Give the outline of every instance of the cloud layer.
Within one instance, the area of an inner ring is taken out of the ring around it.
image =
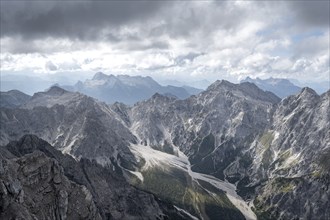
[[[1,71],[11,72],[27,70],[42,73],[100,71],[118,73],[152,75],[158,77],[175,77],[182,80],[189,76],[195,79],[207,79],[226,78],[234,81],[248,76],[269,77],[303,78],[317,80],[329,80],[329,1],[291,1],[287,2],[271,1],[141,1],[49,1],[1,2],[0,24],[1,28]]]

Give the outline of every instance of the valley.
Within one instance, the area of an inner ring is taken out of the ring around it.
[[[175,181],[184,178],[184,181],[179,181],[179,183],[171,184],[174,185],[185,183],[183,186],[186,190],[179,189],[175,192],[173,192],[174,197],[179,196],[180,192],[184,191],[184,195],[181,195],[182,200],[178,202],[182,205],[186,205],[185,200],[189,196],[190,190],[199,191],[210,200],[214,199],[215,200],[220,199],[219,207],[224,207],[223,203],[232,209],[236,208],[244,215],[245,219],[250,220],[256,219],[256,216],[247,202],[237,195],[235,185],[225,181],[220,180],[212,176],[191,171],[191,165],[187,156],[177,149],[175,153],[177,155],[172,155],[155,150],[147,146],[135,145],[131,145],[130,149],[137,158],[144,161],[142,166],[138,172],[129,172],[136,176],[139,180],[135,184],[147,190],[149,184],[163,185],[163,181]],[[160,178],[154,183],[144,182],[147,181],[151,181],[149,179],[145,180],[144,176],[148,176],[153,172],[157,172]],[[149,190],[157,195],[161,193],[157,188],[152,188]],[[198,210],[200,205],[197,200],[197,204],[193,204]],[[166,196],[170,195],[168,191],[166,191]],[[159,175],[162,171],[165,175]],[[189,187],[193,186],[193,189],[189,189]],[[163,189],[159,185],[159,189]],[[210,218],[211,217],[206,217],[206,219]],[[222,197],[227,197],[227,199]]]

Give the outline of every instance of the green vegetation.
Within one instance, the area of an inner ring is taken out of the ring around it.
[[[152,193],[156,195],[160,198],[166,201],[169,201],[179,207],[183,208],[192,214],[198,216],[202,216],[206,219],[234,219],[244,219],[244,217],[230,201],[224,193],[203,180],[198,183],[192,181],[189,175],[183,170],[172,168],[163,169],[160,167],[154,167],[142,172],[144,178],[144,182],[138,181],[131,181],[131,183],[144,190]],[[205,189],[212,192],[210,195]]]
[[[280,192],[285,193],[293,191],[298,183],[299,183],[299,180],[294,178],[289,178],[279,177],[272,181],[272,186],[275,192]]]
[[[274,137],[273,133],[269,132],[265,132],[267,133],[264,133],[260,139],[259,138],[259,142],[266,148],[264,149],[268,149],[270,146],[274,138]]]
[[[186,186],[185,188],[186,183],[182,182],[182,179],[175,178],[174,174],[168,173],[166,171],[162,170],[159,168],[153,168],[142,172],[144,179],[143,183],[140,186],[141,188],[154,193],[158,195],[165,200],[170,201],[174,201],[174,203],[179,204],[182,202],[182,198],[183,198],[186,190]],[[181,175],[184,175],[183,171]]]
[[[259,140],[260,144],[265,148],[262,159],[262,163],[265,168],[268,168],[270,166],[272,159],[272,153],[270,149],[270,146],[274,138],[274,136],[271,132],[267,132],[263,134]]]
[[[281,194],[289,193],[293,191],[303,180],[301,177],[292,178],[288,178],[280,177],[270,181],[264,188],[264,192],[262,194],[258,195],[254,201],[254,206],[255,208],[253,210],[256,214],[259,220],[269,220],[278,219],[280,212],[279,214],[277,210],[272,204],[271,198],[274,198],[276,195]]]
[[[237,208],[233,205],[225,194],[225,192],[221,191],[215,187],[211,184],[202,180],[200,180],[198,181],[201,186],[211,192],[215,194],[212,198],[217,201],[217,203],[221,205],[222,208],[235,209]],[[207,195],[209,195],[208,193]]]
[[[312,173],[311,175],[313,176],[311,177],[318,178],[322,176],[322,172],[319,170],[317,170],[313,172]]]
[[[270,213],[270,209],[271,207],[265,205],[263,201],[258,200],[258,198],[254,200],[254,207],[256,208],[252,208],[252,212],[253,210],[256,215],[257,215],[257,219],[260,220],[277,220],[278,218],[271,215]]]

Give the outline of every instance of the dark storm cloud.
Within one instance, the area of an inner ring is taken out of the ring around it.
[[[328,1],[289,1],[288,3],[293,13],[297,14],[297,20],[304,25],[315,26],[322,26],[329,27],[330,13],[330,2]]]
[[[117,36],[120,26],[126,24],[135,23],[143,26],[147,21],[158,20],[166,21],[161,24],[155,26],[148,30],[150,37],[155,37],[167,34],[172,37],[183,37],[191,35],[193,30],[201,31],[207,33],[217,28],[232,29],[244,21],[252,12],[243,7],[232,8],[233,4],[229,1],[215,1],[211,6],[212,10],[194,7],[190,2],[164,1],[145,1],[141,0],[129,1],[91,1],[9,1],[1,2],[0,24],[1,28],[0,37],[8,36],[11,37],[16,36],[20,36],[26,39],[38,39],[50,36],[54,38],[66,38],[84,40],[94,40],[105,39],[112,42],[118,42],[122,40],[128,40],[123,36]],[[281,3],[287,6],[289,9],[303,25],[329,25],[329,1],[290,1]],[[274,7],[274,14],[282,8],[276,8],[277,3],[270,1],[268,2],[256,2],[261,9],[267,7]],[[175,5],[179,7],[167,7]],[[135,36],[127,36],[127,38]]]
[[[93,48],[93,42],[108,42],[112,48],[129,51],[154,49],[159,50],[166,50],[172,48],[171,40],[183,40],[190,51],[203,51],[207,47],[213,48],[214,41],[212,34],[223,29],[226,34],[233,35],[248,25],[250,21],[261,21],[267,23],[267,27],[271,28],[278,19],[271,19],[276,15],[283,17],[284,23],[289,23],[288,14],[292,21],[293,25],[302,27],[329,26],[329,2],[315,1],[311,2],[301,1],[280,2],[276,1],[253,1],[246,5],[238,5],[245,2],[221,1],[193,1],[149,0],[95,1],[91,0],[77,1],[0,1],[1,6],[0,11],[0,38],[9,38],[6,44],[2,43],[2,50],[12,53],[30,53],[37,52],[42,53],[80,49],[88,49]],[[279,29],[282,23],[274,27]],[[63,41],[62,45],[55,40]]]
[[[114,32],[118,26],[132,22],[143,22],[144,19],[149,18],[169,2],[163,1],[81,1],[77,2],[71,1],[67,2],[63,1],[51,2],[40,1],[10,2],[1,2],[1,37],[8,36],[20,36],[33,39],[47,37],[49,36],[54,37],[77,39],[82,40],[92,40],[99,39],[106,28]],[[118,40],[115,36],[109,35],[107,40]]]
[[[241,21],[246,17],[247,13],[244,9],[227,9],[233,4],[223,1],[220,2],[216,1],[211,5],[212,13],[205,7],[196,7],[194,3],[187,1],[180,2],[180,1],[153,0],[142,1],[144,0],[102,1],[85,1],[37,1],[1,2],[1,11],[0,20],[1,30],[0,37],[16,37],[20,36],[26,40],[40,39],[48,37],[76,39],[85,41],[104,40],[115,42],[134,39],[138,40],[142,36],[126,35],[128,36],[119,35],[120,29],[124,24],[138,24],[134,26],[147,29],[148,22],[155,24],[147,30],[140,30],[140,32],[145,31],[144,36],[152,38],[167,35],[173,38],[182,37],[186,37],[198,32],[202,35],[210,33],[218,28],[231,29],[240,25]]]

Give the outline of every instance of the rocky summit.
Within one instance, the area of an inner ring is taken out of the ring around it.
[[[1,161],[0,165],[1,189],[1,218],[11,218],[24,216],[34,219],[43,219],[48,215],[52,219],[222,219],[329,219],[330,177],[329,161],[330,157],[330,91],[320,95],[309,88],[304,88],[297,94],[281,99],[272,93],[259,89],[255,84],[248,82],[237,84],[222,80],[212,84],[204,91],[183,100],[172,96],[156,93],[148,99],[130,106],[120,103],[109,105],[77,92],[70,92],[58,87],[52,87],[48,91],[37,93],[19,106],[1,108]],[[92,79],[96,81],[110,80],[108,76],[98,74]]]

